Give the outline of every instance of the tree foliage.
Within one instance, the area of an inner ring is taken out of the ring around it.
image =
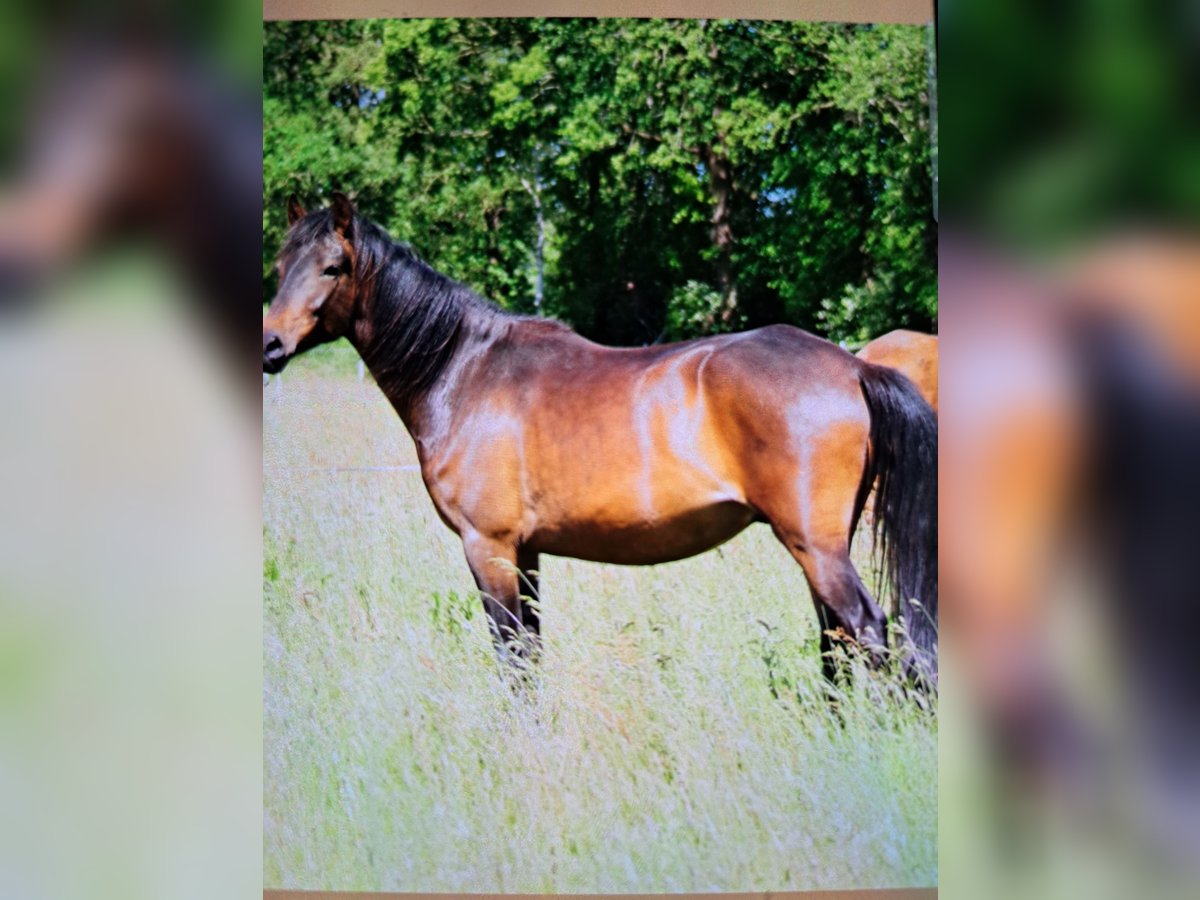
[[[926,31],[908,26],[868,27],[786,22],[627,20],[446,19],[268,24],[264,66],[264,288],[270,292],[270,257],[283,237],[285,197],[293,191],[314,204],[335,187],[353,194],[364,212],[414,247],[436,267],[510,309],[558,315],[593,338],[614,343],[645,343],[786,321],[853,343],[899,325],[931,330],[936,324],[936,231],[932,219]]]

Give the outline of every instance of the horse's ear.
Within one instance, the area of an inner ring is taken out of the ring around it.
[[[348,235],[355,211],[353,203],[345,194],[335,190],[331,195],[331,208],[333,215],[333,221],[336,231],[343,236]]]
[[[306,214],[297,197],[294,194],[289,196],[286,206],[287,208],[287,220],[289,228],[293,225]]]

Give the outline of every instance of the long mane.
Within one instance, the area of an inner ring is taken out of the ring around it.
[[[372,339],[369,346],[362,349],[367,362],[381,387],[395,400],[417,396],[428,390],[443,372],[461,341],[468,320],[482,325],[507,316],[504,312],[463,285],[436,271],[417,256],[410,246],[393,241],[382,228],[356,217],[353,229],[357,276],[371,300]]]
[[[445,370],[468,331],[479,337],[488,331],[497,336],[516,324],[527,323],[569,331],[569,327],[555,320],[511,313],[498,307],[464,285],[433,269],[408,245],[394,240],[382,227],[355,214],[348,236],[354,252],[354,275],[370,326],[370,341],[358,348],[377,382],[393,402],[406,403],[428,391]],[[332,209],[320,209],[300,218],[289,232],[280,256],[284,257],[328,235],[334,228]]]

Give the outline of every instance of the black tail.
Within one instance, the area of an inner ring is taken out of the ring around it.
[[[864,363],[860,376],[861,388],[870,412],[870,447],[861,496],[875,483],[874,527],[875,551],[885,573],[899,618],[916,650],[918,669],[937,678],[937,550],[937,421],[935,413],[908,378],[890,368]]]
[[[1194,651],[1200,620],[1194,565],[1197,503],[1200,499],[1200,402],[1195,383],[1165,354],[1158,340],[1141,330],[1140,323],[1090,313],[1075,321],[1071,337],[1086,403],[1087,438],[1082,497],[1089,536],[1098,541],[1097,612],[1109,617],[1105,624],[1121,640],[1114,644],[1129,683],[1126,689],[1149,784],[1157,784],[1183,805],[1190,793],[1166,785],[1200,784],[1200,697],[1194,687],[1200,677],[1200,657]]]

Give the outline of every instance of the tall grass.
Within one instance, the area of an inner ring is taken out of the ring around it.
[[[519,687],[496,666],[483,616],[457,539],[439,522],[416,471],[345,471],[415,463],[410,440],[377,389],[325,364],[306,371],[298,360],[281,387],[264,391],[264,867],[267,886],[355,890],[570,892],[757,890],[929,885],[937,883],[937,714],[906,697],[898,679],[855,671],[833,710],[820,672],[815,618],[801,572],[764,526],[755,526],[715,553],[656,568],[626,568],[542,558],[544,660],[528,682]]]

